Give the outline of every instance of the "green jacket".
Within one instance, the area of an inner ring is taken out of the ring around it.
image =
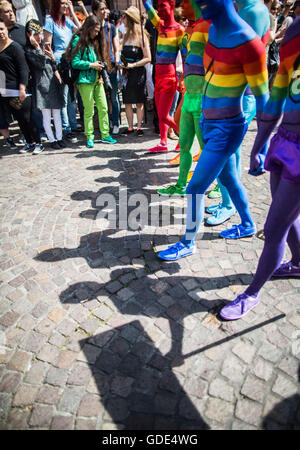
[[[91,84],[95,83],[96,79],[96,70],[89,68],[89,64],[98,61],[98,59],[93,47],[90,47],[85,49],[83,53],[80,51],[74,56],[71,62],[72,68],[80,70],[79,75],[77,80],[77,84],[83,83],[87,84]],[[75,35],[73,39],[72,45],[73,49],[77,44],[80,36]]]

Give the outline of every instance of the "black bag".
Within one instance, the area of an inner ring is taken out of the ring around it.
[[[79,69],[74,69],[71,64],[67,59],[66,53],[64,53],[61,58],[60,62],[58,65],[58,70],[62,79],[63,83],[68,85],[73,84],[77,81],[80,71]]]
[[[104,62],[102,63],[103,67],[102,71],[100,73],[102,76],[105,90],[112,90],[112,86],[110,80],[107,70],[107,64]]]
[[[280,61],[279,50],[279,46],[275,39],[269,47],[268,56],[268,69],[269,73],[273,73],[277,72],[279,65]]]

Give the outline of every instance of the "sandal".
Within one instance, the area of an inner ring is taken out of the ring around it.
[[[253,236],[256,232],[256,228],[254,224],[252,227],[245,227],[240,224],[241,225],[233,225],[233,227],[227,230],[222,231],[220,234],[221,237],[227,239],[238,239],[240,238]]]

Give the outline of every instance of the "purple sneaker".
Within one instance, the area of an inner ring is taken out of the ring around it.
[[[259,303],[258,296],[250,296],[245,293],[242,293],[232,302],[223,307],[220,313],[221,317],[227,320],[237,320],[245,315]]]
[[[291,261],[284,261],[274,272],[272,276],[273,277],[300,277],[300,265],[298,266],[294,266]]]

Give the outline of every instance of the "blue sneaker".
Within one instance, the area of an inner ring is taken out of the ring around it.
[[[218,208],[220,208],[222,205],[222,203],[218,203],[218,204],[210,206],[205,208],[205,212],[209,214],[214,214]]]
[[[221,237],[227,239],[237,239],[245,237],[249,237],[255,235],[256,233],[256,229],[255,225],[251,227],[245,227],[240,224],[241,225],[233,225],[233,227],[227,230],[222,231],[220,234]]]
[[[87,148],[94,148],[94,140],[92,139],[88,139],[87,142]]]
[[[236,209],[233,207],[228,208],[226,207],[222,207],[222,205],[220,205],[212,214],[209,218],[206,219],[206,224],[212,226],[220,225],[221,224],[228,220],[236,213]]]
[[[161,259],[168,261],[174,261],[181,258],[191,255],[195,253],[196,248],[194,244],[190,244],[189,246],[184,245],[180,240],[179,242],[175,244],[170,246],[165,250],[158,253],[158,257]]]
[[[110,136],[108,136],[101,139],[102,144],[103,143],[108,144],[113,144],[117,143],[117,140],[114,139]]]

